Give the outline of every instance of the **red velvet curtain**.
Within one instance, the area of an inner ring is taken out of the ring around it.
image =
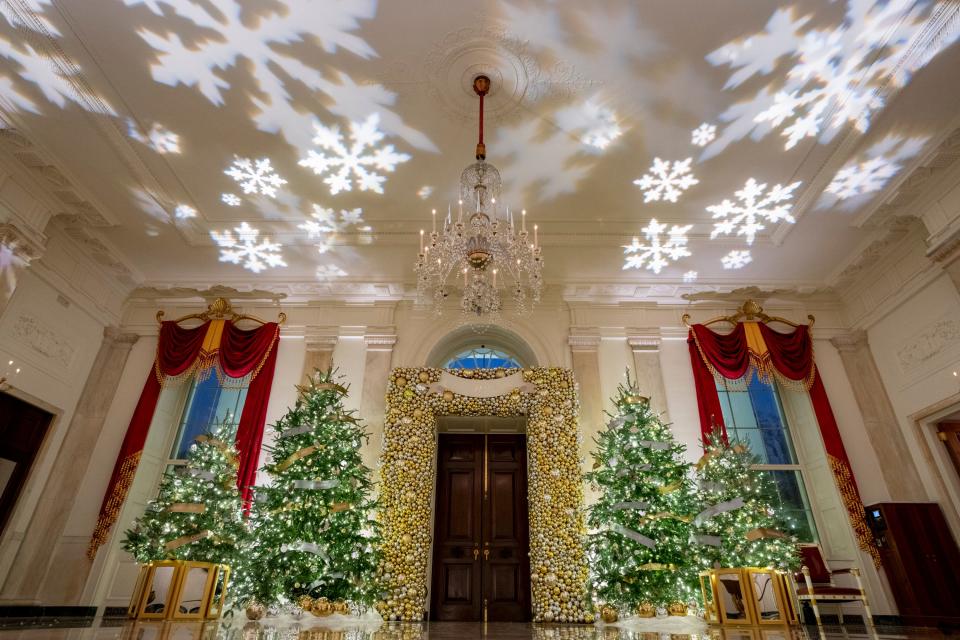
[[[866,522],[861,499],[833,412],[815,364],[812,338],[808,326],[802,325],[789,334],[780,333],[761,323],[756,324],[764,345],[751,344],[743,323],[739,323],[730,334],[716,334],[704,325],[692,325],[688,338],[699,408],[702,436],[706,439],[710,435],[714,421],[721,426],[724,438],[726,434],[716,383],[717,378],[740,380],[753,368],[762,377],[769,373],[783,381],[798,383],[808,390],[832,472],[860,546],[877,560],[877,550],[872,535]]]
[[[207,322],[196,328],[184,329],[171,320],[161,324],[155,364],[148,377],[120,448],[119,454],[103,499],[97,523],[88,548],[88,556],[92,559],[107,537],[118,516],[132,483],[155,410],[164,378],[186,373],[207,355],[203,350],[212,322]],[[237,432],[236,444],[240,453],[238,485],[247,503],[255,477],[268,401],[274,373],[279,325],[270,322],[252,330],[241,330],[227,320],[218,345],[206,345],[215,351],[217,364],[223,373],[234,378],[252,376]]]
[[[238,426],[235,442],[239,453],[238,485],[244,501],[244,511],[248,512],[257,470],[267,409],[274,373],[277,354],[275,347],[279,329],[275,322],[251,331],[244,331],[229,323],[225,329],[220,352],[220,361],[224,372],[231,377],[242,377],[252,373],[254,377],[250,383]]]

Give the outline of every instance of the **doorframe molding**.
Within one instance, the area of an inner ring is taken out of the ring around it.
[[[907,416],[916,430],[920,457],[925,463],[925,470],[933,485],[927,487],[928,494],[940,504],[942,510],[955,538],[960,541],[960,475],[949,458],[937,436],[937,424],[946,417],[960,409],[960,392],[958,392]]]
[[[428,607],[437,467],[437,417],[442,415],[521,416],[527,417],[527,468],[531,601],[533,622],[592,622],[593,615],[586,600],[587,563],[582,537],[585,532],[583,488],[579,456],[580,442],[578,389],[571,369],[550,367],[515,370],[448,370],[425,367],[405,367],[392,370],[387,387],[383,447],[380,459],[380,513],[383,526],[383,573],[387,594],[377,607],[386,620],[424,620]],[[456,392],[440,384],[445,377]],[[493,386],[500,395],[488,397]],[[559,536],[556,531],[569,531],[571,535]],[[501,382],[493,379],[512,378]]]

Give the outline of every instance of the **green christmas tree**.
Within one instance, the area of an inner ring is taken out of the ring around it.
[[[686,448],[675,441],[669,428],[650,407],[649,401],[632,388],[628,377],[627,386],[620,385],[615,402],[617,413],[596,439],[594,470],[585,476],[593,488],[601,490],[600,499],[590,508],[588,522],[591,532],[588,543],[591,572],[590,588],[596,601],[633,609],[646,602],[659,607],[675,602],[688,602],[697,595],[696,568],[690,565],[690,522],[696,513],[696,496],[683,455]]]
[[[371,496],[370,470],[361,463],[360,446],[369,437],[351,411],[345,410],[342,402],[349,389],[335,381],[333,370],[315,372],[306,385],[298,386],[300,395],[295,404],[274,426],[277,438],[268,450],[270,459],[263,469],[271,476],[271,485],[256,488],[256,499],[251,517],[253,532],[247,560],[248,567],[235,586],[239,601],[256,600],[264,604],[295,602],[303,596],[346,601],[361,607],[370,605],[377,596],[374,579],[379,556],[378,526],[371,515],[376,503]]]
[[[696,481],[699,492],[700,512],[694,522],[694,539],[698,544],[706,566],[737,567],[767,567],[786,570],[795,569],[799,563],[795,538],[785,533],[785,517],[774,508],[776,493],[772,478],[767,473],[753,468],[759,461],[744,441],[727,440],[716,426],[711,436],[704,441],[704,454],[696,466]]]
[[[234,446],[223,439],[223,429],[217,429],[211,434],[199,436],[190,448],[185,466],[178,467],[164,475],[156,499],[150,502],[144,514],[135,521],[133,528],[125,532],[123,547],[142,563],[167,559],[175,559],[219,563],[234,566],[247,532],[243,518],[241,497],[236,485],[238,460]]]

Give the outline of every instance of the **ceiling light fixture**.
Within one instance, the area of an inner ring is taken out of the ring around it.
[[[534,224],[532,241],[527,230],[526,211],[522,211],[518,230],[509,208],[500,209],[503,215],[499,219],[497,201],[502,185],[500,174],[496,167],[486,162],[486,151],[483,139],[484,97],[490,92],[490,78],[481,74],[474,79],[473,89],[479,98],[479,139],[476,149],[476,162],[465,168],[461,174],[458,219],[453,220],[450,210],[437,229],[436,210],[433,210],[433,227],[428,237],[420,230],[420,251],[415,265],[419,303],[432,306],[436,313],[442,313],[446,298],[458,287],[461,292],[460,306],[465,323],[484,327],[495,322],[500,316],[503,296],[512,296],[516,314],[525,314],[540,300],[543,262],[538,236],[538,227]],[[473,211],[464,222],[464,206]]]

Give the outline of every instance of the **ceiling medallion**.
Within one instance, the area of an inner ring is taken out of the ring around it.
[[[420,250],[416,264],[418,303],[429,306],[438,314],[443,313],[445,300],[453,292],[459,289],[461,297],[460,305],[464,323],[483,328],[498,321],[504,296],[511,296],[514,302],[512,311],[519,315],[527,313],[540,300],[543,262],[536,224],[531,239],[526,228],[526,210],[522,211],[519,231],[515,226],[513,216],[508,207],[498,212],[497,201],[501,188],[501,176],[496,167],[486,162],[486,150],[483,140],[484,97],[489,93],[491,84],[488,75],[479,75],[474,78],[473,89],[479,98],[479,139],[475,153],[476,162],[465,168],[461,175],[458,217],[455,222],[449,210],[438,231],[435,209],[432,230],[427,240],[424,230],[420,230]],[[465,222],[463,210],[465,206],[473,211]]]

